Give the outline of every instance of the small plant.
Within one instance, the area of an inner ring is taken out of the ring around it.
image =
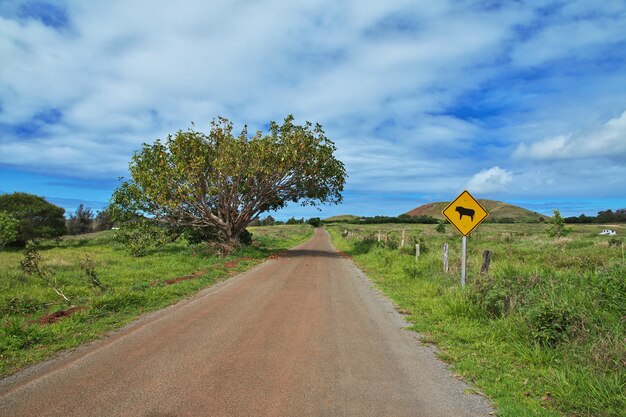
[[[42,258],[36,246],[30,243],[23,251],[24,257],[20,265],[23,272],[30,276],[34,276],[42,280],[47,285],[53,289],[63,300],[69,304],[71,304],[70,300],[59,287],[55,276],[48,271],[42,268],[40,264]]]
[[[563,218],[561,215],[558,209],[554,211],[554,216],[548,220],[549,225],[546,229],[546,234],[551,237],[562,237],[568,235],[572,231],[572,227],[567,227]]]
[[[445,225],[444,221],[439,221],[435,229],[438,233],[444,233],[446,232]]]
[[[100,281],[95,270],[95,265],[93,259],[88,254],[83,257],[79,258],[79,266],[91,284],[95,287],[99,289],[102,294],[108,289]]]
[[[528,318],[533,338],[536,341],[541,345],[547,347],[555,347],[568,339],[569,331],[575,320],[575,318],[570,308],[566,306],[557,306],[545,304],[539,305],[531,309],[528,314]]]

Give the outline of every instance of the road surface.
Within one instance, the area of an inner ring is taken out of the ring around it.
[[[352,262],[339,254],[332,245],[326,231],[317,228],[314,238],[278,259],[267,261],[248,272],[201,292],[197,296],[144,318],[104,339],[82,347],[59,358],[31,368],[0,382],[0,417],[60,416],[102,417],[127,416],[165,417],[200,416],[414,416],[486,416],[491,410],[484,397],[463,393],[467,389],[435,356],[432,349],[418,343],[416,334],[402,329],[406,325],[390,303],[376,291]]]

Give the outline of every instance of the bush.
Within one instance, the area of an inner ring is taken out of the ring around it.
[[[18,221],[17,228],[17,233],[14,241],[23,246],[29,240],[44,238],[53,238],[61,236],[66,233],[66,226],[64,214],[64,209],[48,202],[43,198],[28,193],[17,193],[0,195],[0,211],[4,211]]]
[[[527,318],[533,339],[541,345],[548,347],[555,347],[568,339],[570,328],[576,320],[572,311],[568,306],[562,305],[553,305],[545,303],[535,306],[528,311]]]
[[[123,244],[132,255],[137,257],[146,255],[148,250],[160,247],[173,240],[172,231],[165,227],[145,219],[126,223],[115,233],[114,238],[118,242]]]
[[[0,250],[2,250],[6,244],[15,241],[17,234],[17,229],[19,222],[12,216],[8,213],[0,210]]]
[[[252,238],[253,234],[246,229],[244,229],[241,233],[239,237],[239,240],[242,245],[251,245],[252,243]]]
[[[190,244],[198,244],[204,242],[209,242],[218,240],[219,237],[216,229],[208,227],[202,228],[188,228],[184,231],[184,235],[187,240]]]

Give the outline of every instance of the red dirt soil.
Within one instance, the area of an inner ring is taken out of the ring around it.
[[[68,309],[55,312],[41,317],[37,319],[37,322],[42,325],[51,324],[56,322],[60,320],[65,317],[68,317],[79,311],[86,309],[86,306],[79,306],[75,307],[72,307]]]
[[[224,266],[226,268],[234,268],[238,266],[239,262],[244,261],[251,260],[254,258],[248,257],[241,257],[225,263]]]
[[[206,274],[207,271],[204,269],[189,275],[170,279],[164,281],[163,283],[166,285],[171,285],[180,282],[193,279],[203,275]],[[157,285],[158,281],[155,281],[151,282],[151,286]]]

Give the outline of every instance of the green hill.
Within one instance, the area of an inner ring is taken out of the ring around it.
[[[512,219],[516,222],[530,222],[534,223],[539,221],[548,217],[539,213],[528,210],[521,207],[494,200],[478,199],[479,204],[488,211],[489,215],[488,220],[495,221],[506,219]],[[411,210],[405,214],[412,216],[416,216],[425,215],[443,219],[442,211],[450,202],[436,202],[423,205]]]
[[[326,222],[335,222],[348,221],[353,220],[359,218],[359,216],[347,214],[343,215],[338,215],[329,217],[325,219],[322,219]]]

